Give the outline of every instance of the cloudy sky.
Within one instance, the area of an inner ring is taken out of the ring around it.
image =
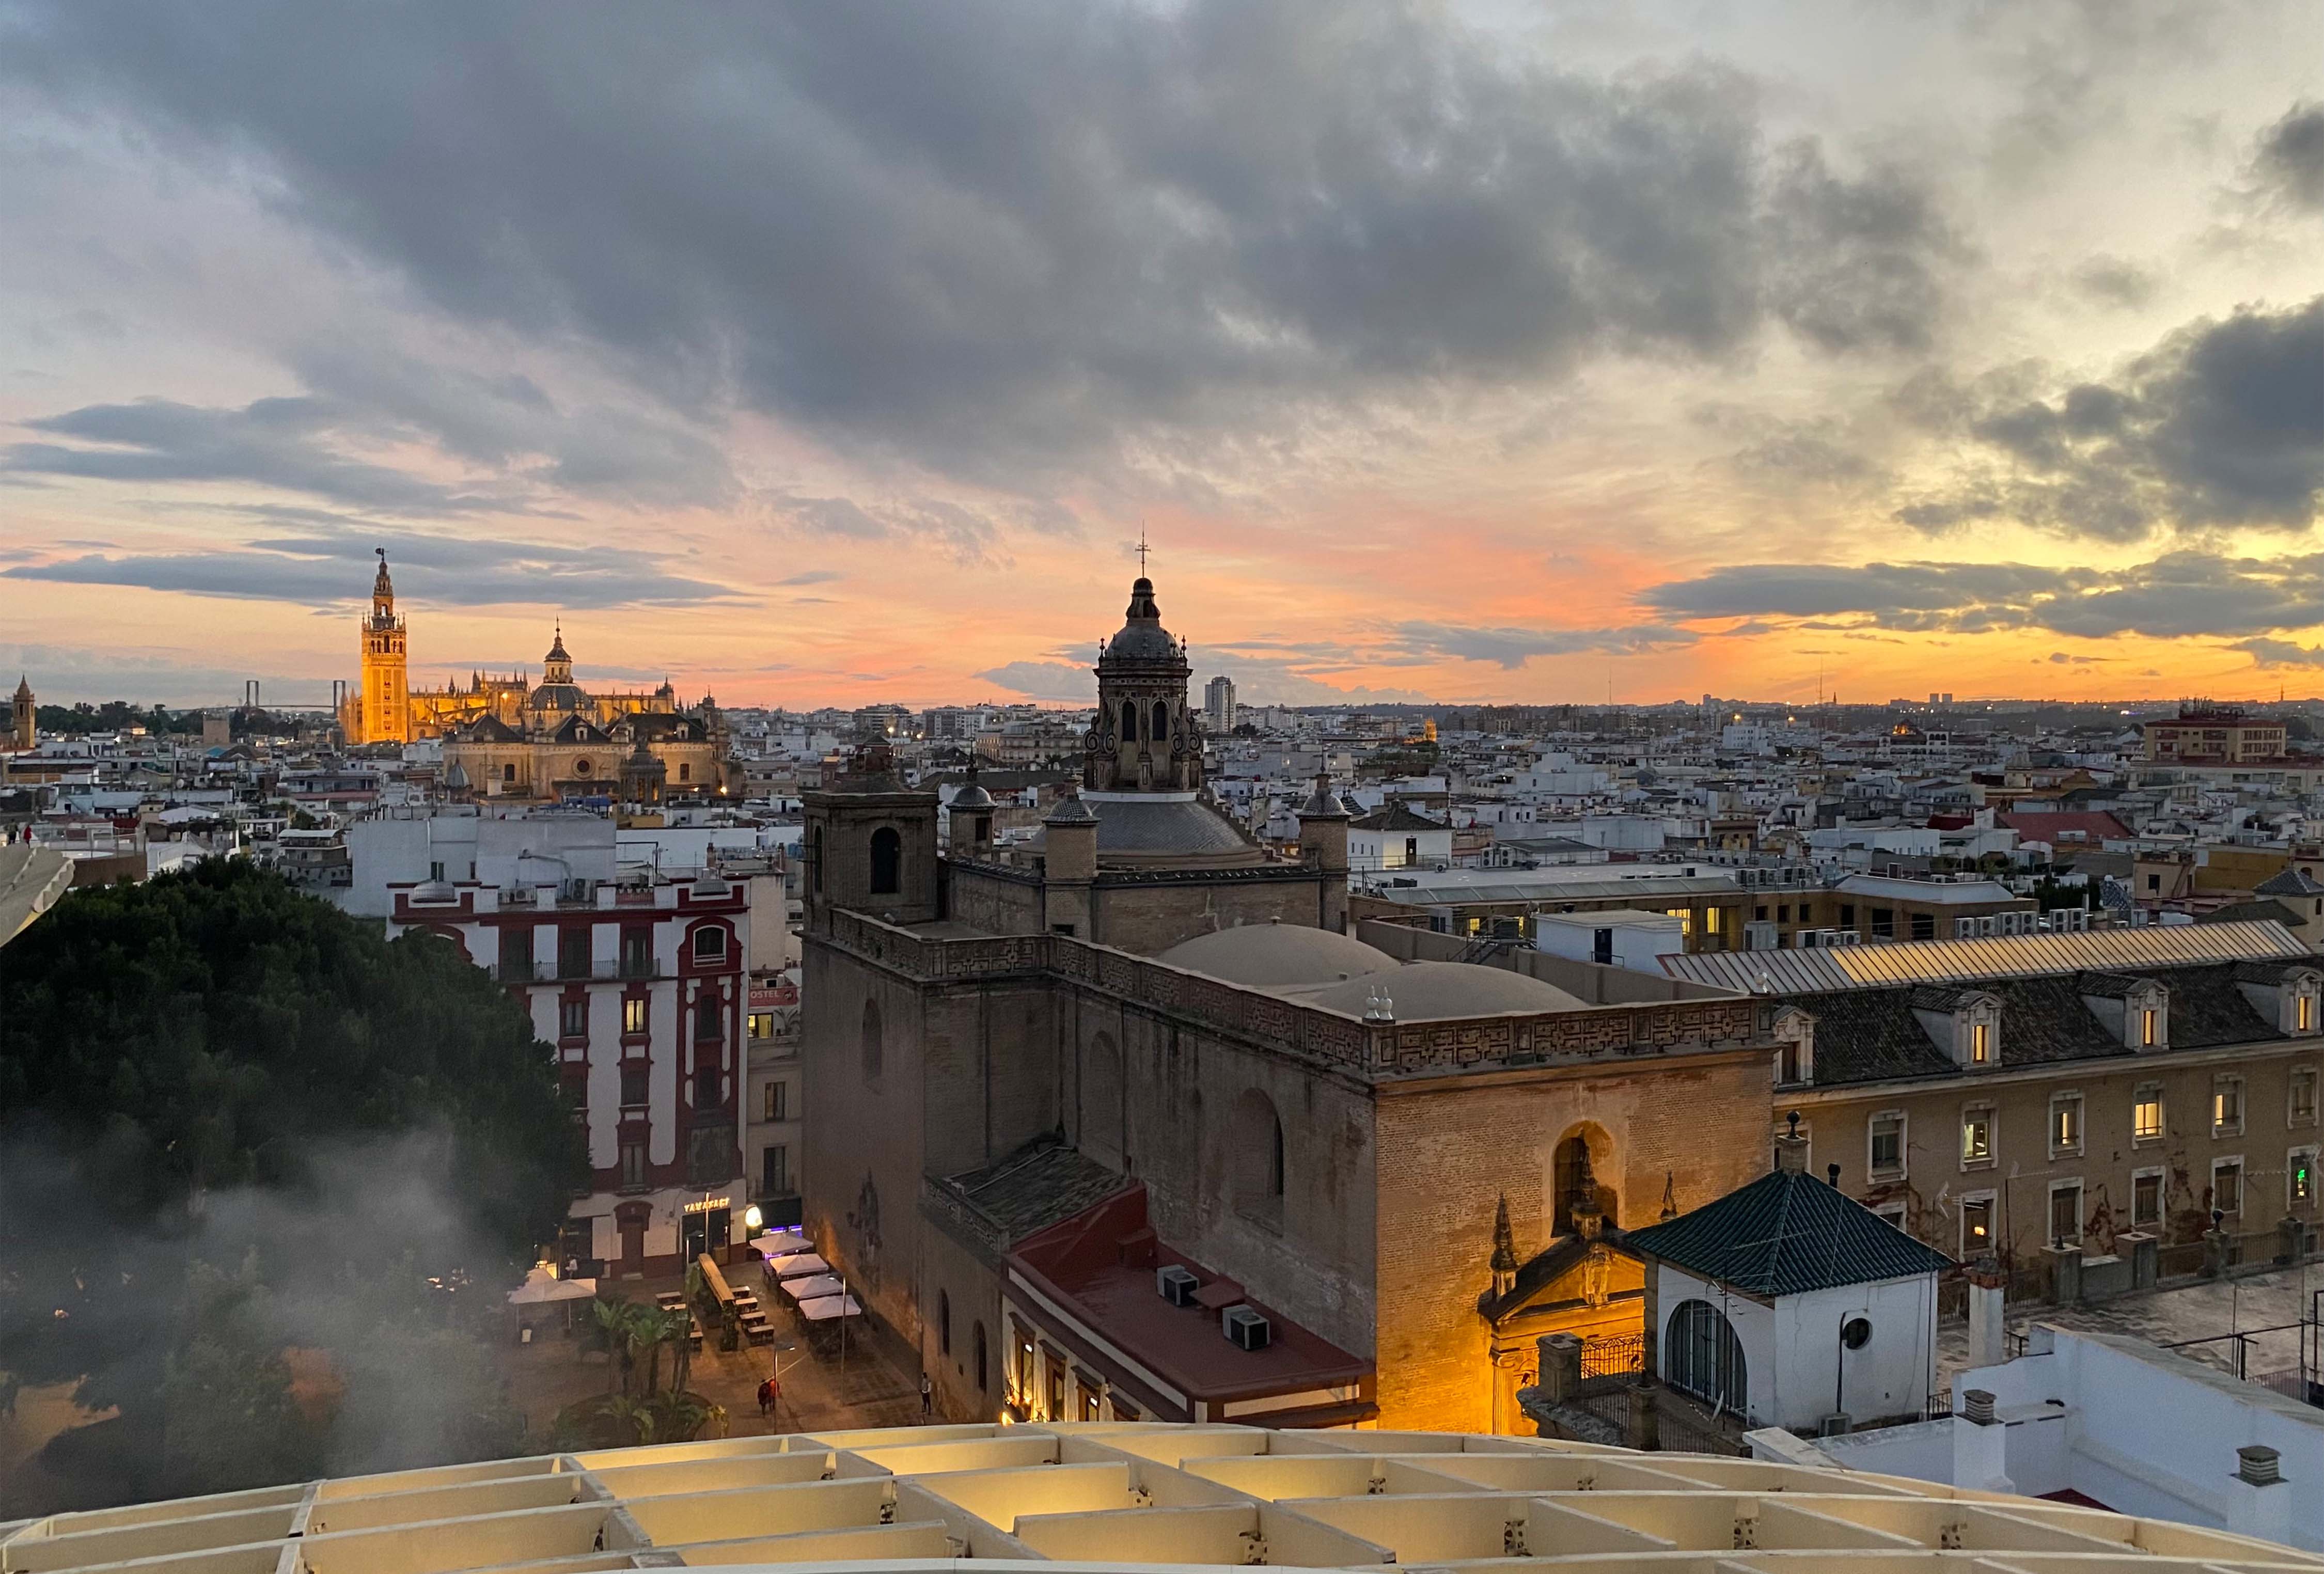
[[[1280,0],[1134,5],[134,5],[0,1],[0,665],[26,667],[45,697],[224,700],[257,676],[273,698],[318,697],[355,667],[354,617],[384,546],[410,618],[414,677],[537,664],[559,614],[585,676],[787,704],[1086,695],[1094,640],[1118,624],[1143,528],[1167,623],[1255,698],[1565,699],[2049,693],[2087,697],[2324,690],[2324,10],[2310,0],[1620,0],[1403,6]]]

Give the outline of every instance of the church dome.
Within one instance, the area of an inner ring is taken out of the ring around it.
[[[1410,963],[1371,978],[1354,978],[1298,997],[1305,1002],[1361,1017],[1375,990],[1386,991],[1395,1020],[1433,1020],[1584,1009],[1584,1001],[1560,988],[1513,971],[1481,964],[1440,962]]]
[[[1101,659],[1102,666],[1121,661],[1176,662],[1181,658],[1177,640],[1161,626],[1151,579],[1142,576],[1135,580],[1123,627],[1109,642]]]
[[[1302,925],[1271,923],[1234,927],[1196,936],[1159,953],[1154,960],[1224,981],[1259,988],[1326,984],[1395,969],[1398,963],[1387,953],[1341,933]]]

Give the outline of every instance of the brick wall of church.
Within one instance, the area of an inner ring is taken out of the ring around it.
[[[1058,1045],[1049,988],[996,984],[926,988],[811,939],[804,947],[802,995],[813,1005],[805,1016],[801,1054],[815,1114],[807,1124],[802,1187],[804,1227],[873,1313],[915,1342],[933,1291],[918,1284],[921,1248],[920,1179],[984,1166],[1058,1124]],[[881,1042],[878,1074],[867,1076],[863,1029],[865,1003],[878,1007]]]
[[[994,934],[1038,934],[1043,931],[1039,887],[1035,885],[982,875],[972,868],[953,863],[946,871],[948,916]]]
[[[1364,1353],[1372,1339],[1373,1214],[1370,1100],[1364,1090],[1276,1057],[1257,1054],[1166,1018],[1091,997],[1065,1003],[1067,1040],[1077,1045],[1072,1115],[1092,1156],[1102,1156],[1118,1129],[1127,1147],[1126,1167],[1147,1183],[1151,1220],[1159,1236],[1210,1268],[1243,1283],[1253,1296],[1351,1352]],[[1252,1158],[1253,1139],[1237,1122],[1238,1104],[1253,1090],[1266,1098],[1283,1124],[1286,1189],[1279,1228],[1258,1221],[1239,1194],[1238,1165]],[[1122,1120],[1109,1119],[1104,1053],[1108,1045],[1120,1047]]]
[[[1383,1087],[1378,1107],[1379,1334],[1376,1350],[1381,1427],[1485,1431],[1492,1429],[1489,1330],[1474,1305],[1488,1287],[1496,1202],[1506,1192],[1520,1262],[1538,1252],[1548,1240],[1555,1149],[1563,1137],[1589,1122],[1610,1139],[1617,1174],[1600,1176],[1618,1190],[1618,1223],[1631,1228],[1656,1221],[1667,1175],[1682,1211],[1711,1201],[1761,1174],[1769,1163],[1769,1066],[1766,1054],[1756,1051],[1682,1065],[1662,1063],[1612,1075],[1545,1072]]]
[[[1096,908],[1095,939],[1102,944],[1150,956],[1194,936],[1243,924],[1263,924],[1273,920],[1312,927],[1318,925],[1320,878],[1237,882],[1224,881],[1215,885],[1176,882],[1122,887],[1097,886],[1094,894]]]

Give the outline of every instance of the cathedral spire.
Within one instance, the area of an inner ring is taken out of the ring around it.
[[[394,594],[385,550],[383,547],[375,549],[378,559],[378,567],[375,575],[372,595],[374,616],[383,619],[393,614]]]

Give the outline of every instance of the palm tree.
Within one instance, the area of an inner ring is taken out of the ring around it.
[[[681,1309],[666,1313],[666,1338],[672,1347],[673,1367],[670,1387],[675,1391],[685,1391],[690,1379],[693,1319],[690,1312]]]
[[[602,1295],[591,1302],[591,1318],[584,1348],[603,1348],[607,1354],[608,1395],[613,1394],[620,1382],[629,1346],[629,1330],[632,1310],[630,1302]]]

